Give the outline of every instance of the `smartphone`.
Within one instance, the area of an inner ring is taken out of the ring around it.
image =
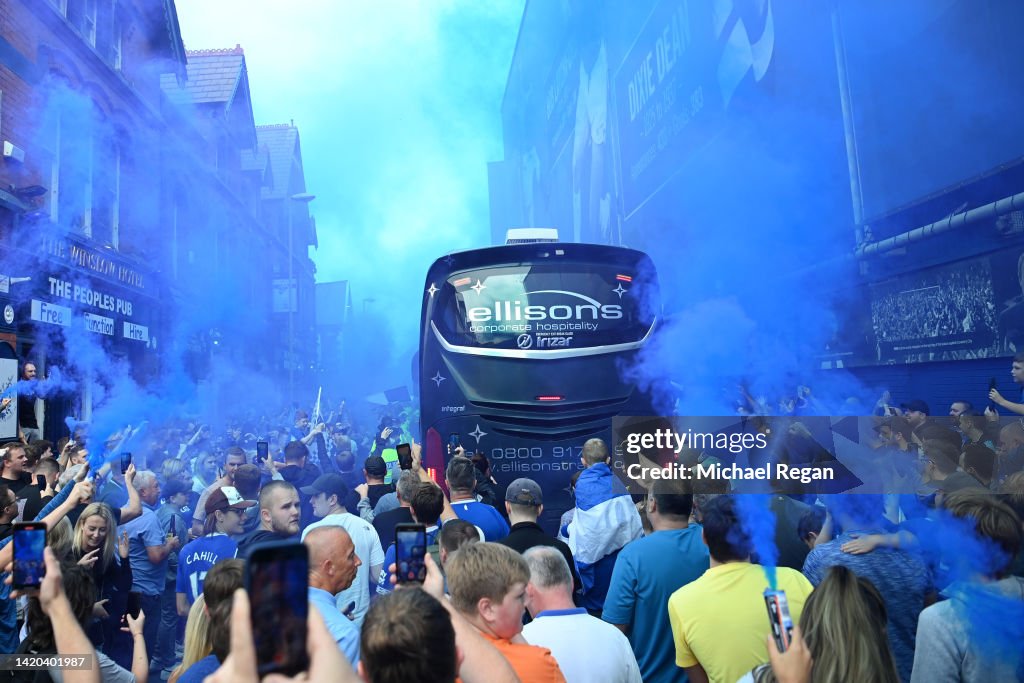
[[[308,608],[308,556],[306,547],[301,542],[287,541],[262,544],[253,549],[246,565],[245,581],[251,604],[251,616],[258,671],[261,678],[267,673],[280,673],[290,676],[308,670],[308,659],[306,643]]]
[[[125,452],[121,454],[120,463],[120,468],[122,474],[126,473],[129,467],[132,463],[132,452]]]
[[[405,470],[410,470],[412,466],[412,457],[410,444],[407,443],[397,444],[396,448],[400,469]]]
[[[399,583],[423,583],[426,577],[425,557],[427,542],[425,525],[412,523],[396,524],[395,530],[396,546],[396,578]]]
[[[37,588],[41,585],[45,572],[44,552],[47,542],[47,528],[45,523],[41,522],[29,522],[13,524],[13,588]]]
[[[126,614],[131,616],[134,619],[138,619],[141,609],[141,594],[134,592],[129,592],[127,601]]]
[[[448,442],[448,455],[453,455],[460,444],[460,435],[456,433],[449,435]]]
[[[37,488],[42,492],[46,487],[46,479],[45,475],[37,474],[36,479]]]
[[[256,446],[257,458],[259,462],[265,461],[269,453],[269,442],[265,441],[257,441]]]
[[[769,589],[764,592],[764,597],[772,630],[772,634],[779,652],[785,652],[788,648],[792,638],[793,624],[785,592],[780,590],[773,590]]]

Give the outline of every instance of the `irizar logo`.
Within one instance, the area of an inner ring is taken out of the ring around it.
[[[533,339],[532,335],[528,334],[521,334],[517,339],[517,344],[518,348],[523,349],[528,349],[532,347],[533,343]]]
[[[617,320],[623,317],[621,304],[602,304],[596,300],[578,293],[560,290],[542,290],[535,292],[527,292],[531,296],[545,294],[552,294],[579,299],[587,303],[571,305],[566,304],[546,305],[525,305],[520,301],[496,301],[489,307],[475,307],[467,309],[467,318],[470,323],[498,321],[531,321],[584,319],[595,320]]]
[[[571,336],[558,336],[556,337],[542,337],[538,338],[537,343],[538,348],[570,347],[573,339]]]

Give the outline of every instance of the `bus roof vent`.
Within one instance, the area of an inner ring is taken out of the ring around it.
[[[557,228],[513,228],[506,231],[506,245],[510,245],[536,243],[550,243],[559,241]]]

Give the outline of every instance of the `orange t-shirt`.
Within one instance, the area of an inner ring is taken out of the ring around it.
[[[549,649],[534,645],[515,643],[505,639],[496,638],[486,633],[481,632],[484,637],[495,646],[507,660],[523,683],[565,683],[565,678]]]

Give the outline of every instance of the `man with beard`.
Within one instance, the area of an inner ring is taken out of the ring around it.
[[[300,529],[299,521],[300,511],[298,491],[292,484],[282,481],[273,481],[262,488],[259,495],[260,526],[238,542],[238,557],[246,560],[253,547],[269,541],[294,540]]]

